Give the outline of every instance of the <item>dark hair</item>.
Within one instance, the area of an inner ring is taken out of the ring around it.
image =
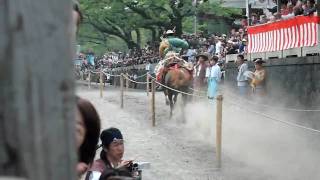
[[[210,59],[216,62],[218,62],[219,58],[218,56],[214,56]]]
[[[126,168],[119,168],[115,169],[111,168],[113,169],[106,169],[102,174],[99,179],[100,180],[112,180],[110,179],[114,180],[131,179],[132,175]]]
[[[102,144],[103,149],[102,150],[100,153],[100,159],[104,161],[106,164],[110,164],[106,156],[106,151],[105,153],[104,148],[109,149],[109,146],[113,140],[115,138],[119,139],[123,139],[123,137],[121,131],[119,129],[112,127],[104,130],[103,130],[100,136],[100,137]]]
[[[244,60],[244,56],[241,54],[240,53],[237,57],[241,58],[241,60]]]
[[[80,147],[79,152],[79,161],[82,162],[89,164],[90,163],[94,160],[95,155],[96,151],[96,147],[98,143],[100,131],[100,119],[98,114],[96,110],[92,104],[87,100],[77,97],[77,107],[79,110],[81,115],[82,115],[84,123],[86,130],[84,141]]]

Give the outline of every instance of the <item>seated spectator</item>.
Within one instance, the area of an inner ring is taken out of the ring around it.
[[[294,17],[294,13],[293,8],[294,6],[293,5],[289,3],[287,6],[289,7],[287,7],[288,9],[288,14],[286,15],[282,15],[281,18],[284,19],[288,19]]]
[[[251,25],[257,25],[259,22],[258,18],[256,14],[252,14],[251,19]]]
[[[102,148],[103,148],[100,154],[100,159],[96,160],[92,165],[86,177],[86,180],[99,180],[100,177],[103,172],[107,171],[107,170],[127,167],[132,161],[124,161],[122,160],[124,152],[124,143],[122,134],[119,129],[115,128],[110,128],[105,130],[101,133],[100,137],[102,144]]]
[[[294,14],[295,16],[302,15],[303,14],[303,10],[302,5],[303,5],[301,1],[299,0],[297,2],[296,0],[295,6],[293,8]],[[294,4],[293,1],[292,3]]]
[[[260,22],[260,24],[264,24],[268,22],[268,20],[266,16],[267,15],[261,15],[260,18],[259,24]]]
[[[316,12],[315,0],[307,0],[306,6],[305,6],[304,10],[304,14],[305,16],[309,15],[313,15],[314,12]]]
[[[276,21],[276,20],[275,16],[270,16],[268,23],[272,23]]]
[[[281,10],[280,11],[281,15],[288,15],[289,14],[289,10],[287,4],[281,4]]]
[[[281,20],[281,14],[279,13],[274,13],[275,21],[277,21]]]

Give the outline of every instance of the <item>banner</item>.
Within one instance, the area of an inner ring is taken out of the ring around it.
[[[319,27],[319,22],[320,18],[316,16],[298,16],[291,19],[278,21],[279,22],[270,23],[254,26],[248,27],[248,52],[251,53],[263,52],[278,51],[293,48],[308,46],[313,46],[317,45],[319,41],[318,38]]]

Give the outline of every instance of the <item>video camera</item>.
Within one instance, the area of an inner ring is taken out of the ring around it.
[[[145,169],[149,169],[151,165],[149,162],[132,162],[129,166],[130,171],[132,174],[133,178],[135,178],[137,180],[141,180],[142,178],[142,170]]]

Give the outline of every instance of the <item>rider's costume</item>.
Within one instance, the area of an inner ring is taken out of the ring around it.
[[[177,38],[171,35],[168,35],[168,37],[163,39],[161,43],[160,42],[159,53],[160,55],[163,59],[158,64],[155,69],[156,77],[157,77],[157,81],[161,82],[167,71],[167,68],[174,64],[178,64],[179,66],[184,67],[190,70],[192,67],[186,61],[182,60],[179,56],[180,51],[183,49],[187,49],[190,45],[186,41],[179,38]]]

